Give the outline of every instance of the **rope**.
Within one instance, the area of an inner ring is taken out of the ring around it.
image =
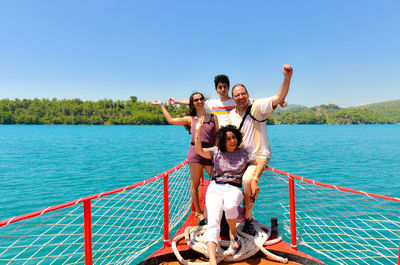
[[[230,262],[237,261],[243,261],[255,255],[260,250],[268,257],[276,261],[283,263],[287,263],[289,259],[275,255],[263,247],[266,246],[275,244],[283,240],[280,233],[277,238],[272,240],[268,240],[271,235],[271,231],[270,227],[257,223],[253,223],[256,233],[254,237],[243,232],[242,233],[243,221],[238,226],[237,232],[241,247],[239,251],[235,252],[230,245],[230,240],[220,240],[217,249],[217,263],[224,261]],[[204,234],[206,230],[206,226],[190,226],[185,229],[184,233],[175,237],[172,242],[172,249],[179,262],[184,265],[197,265],[201,264],[208,265],[210,262],[190,262],[182,258],[176,246],[177,242],[183,238],[185,238],[187,245],[194,250],[208,257],[207,246],[204,238]],[[263,229],[268,230],[267,234]]]

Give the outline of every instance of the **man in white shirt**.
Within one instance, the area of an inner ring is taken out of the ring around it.
[[[210,99],[205,102],[207,110],[217,116],[220,127],[225,126],[230,124],[229,112],[234,109],[236,105],[232,99],[229,95],[229,90],[230,82],[228,76],[222,74],[218,75],[214,78],[215,89],[218,94],[220,98],[218,99]],[[186,100],[178,100],[174,98],[169,98],[169,104],[173,105],[176,104],[188,105],[190,101]]]
[[[279,103],[282,107],[286,105],[285,98],[288,92],[293,71],[293,68],[289,65],[284,65],[283,68],[284,79],[281,87],[277,94],[268,98],[255,99],[252,104],[246,87],[242,84],[237,84],[232,89],[232,95],[233,99],[236,104],[236,108],[229,113],[231,124],[237,126],[243,134],[243,146],[264,161],[266,167],[271,157],[271,151],[268,138],[266,124],[266,120],[272,113]],[[259,192],[258,182],[259,178],[255,178],[255,169],[253,165],[250,165],[244,174],[243,179],[244,201],[244,206],[246,207],[245,220],[243,231],[254,236],[255,231],[252,222],[252,209],[254,200]]]

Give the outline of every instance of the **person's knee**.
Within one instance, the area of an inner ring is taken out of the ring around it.
[[[245,207],[246,205],[246,208],[248,208],[252,206],[254,200],[250,193],[246,194],[245,192],[244,197],[243,203]]]
[[[235,219],[237,218],[239,214],[238,209],[238,205],[233,205],[233,204],[231,205],[224,205],[224,209],[225,213],[227,219]]]
[[[220,232],[220,227],[219,223],[215,223],[214,225],[210,225],[210,219],[209,221],[206,232],[205,233],[205,238],[206,242],[215,242],[217,245],[218,243]]]
[[[243,193],[246,197],[246,195],[250,195],[251,191],[251,181],[244,181],[242,182],[243,188]]]
[[[243,189],[245,193],[250,192],[251,188],[251,184],[253,179],[254,179],[256,170],[255,172],[256,167],[252,165],[248,167],[244,174],[242,179]]]
[[[190,190],[197,191],[199,186],[199,183],[195,183],[191,182],[190,189]]]

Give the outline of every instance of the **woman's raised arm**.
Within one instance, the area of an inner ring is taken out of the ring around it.
[[[181,118],[172,118],[168,112],[165,107],[161,102],[153,101],[149,101],[150,104],[154,105],[158,105],[161,107],[163,114],[165,117],[168,123],[172,125],[176,125],[180,126],[185,125],[191,125],[191,120],[190,116],[186,116]]]

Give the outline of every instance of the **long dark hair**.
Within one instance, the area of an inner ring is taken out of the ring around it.
[[[186,116],[191,116],[193,117],[197,115],[197,112],[195,107],[194,106],[193,97],[198,94],[202,96],[204,99],[204,95],[202,93],[198,92],[193,92],[195,93],[192,93],[189,99],[189,109],[186,113]],[[189,125],[184,125],[185,129],[188,130],[189,134],[191,134],[190,130],[191,128],[191,126]]]
[[[196,95],[199,94],[200,95],[204,98],[203,94],[199,92],[196,92],[192,93],[189,99],[189,109],[186,114],[188,116],[196,116],[197,114],[197,112],[194,106],[193,98],[195,94]]]
[[[242,134],[239,129],[235,126],[231,125],[226,125],[228,126],[224,126],[219,129],[216,135],[216,145],[220,150],[222,152],[226,152],[226,138],[227,132],[231,132],[236,136],[237,140],[236,150],[239,147],[242,142]]]

